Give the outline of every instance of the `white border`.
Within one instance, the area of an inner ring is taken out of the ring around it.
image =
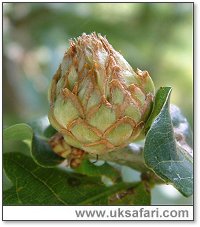
[[[101,221],[114,221],[121,221],[125,220],[132,221],[142,221],[146,220],[150,221],[167,220],[181,220],[181,221],[185,220],[189,221],[193,220],[193,206],[3,206],[3,220],[70,220],[79,221],[83,220],[92,221],[96,220]],[[92,212],[93,215],[88,216],[85,212]],[[99,216],[99,212],[105,212],[103,216]],[[80,215],[80,211],[84,216]],[[79,216],[76,214],[79,213]]]
[[[194,87],[195,91],[194,97],[195,103],[195,128],[195,150],[200,147],[200,135],[199,136],[200,120],[199,118],[200,114],[200,106],[199,102],[200,98],[200,75],[199,64],[198,62],[200,58],[200,49],[199,45],[200,45],[198,40],[200,40],[200,25],[199,27],[200,21],[200,7],[199,0],[191,1],[178,1],[180,0],[174,1],[170,0],[166,2],[194,2],[195,4],[195,13],[194,11],[195,19],[195,59],[199,59],[195,61],[195,67],[194,71],[195,83]],[[200,156],[197,151],[197,154],[195,154],[195,167],[196,165],[195,174],[195,189],[196,193],[198,191],[197,187],[199,178],[199,174],[196,173],[200,172],[196,170],[199,165],[200,161]],[[200,209],[196,208],[199,207],[199,194],[195,193],[195,200],[196,205],[195,212],[196,221],[197,222],[193,223],[199,225],[199,221],[200,213]],[[25,207],[23,207],[27,210],[20,216],[23,216],[23,220],[30,210]],[[14,224],[15,226],[25,224],[27,227],[27,223],[19,223],[13,222],[9,224]],[[43,226],[46,224],[50,225],[47,223],[38,224],[40,223],[36,222],[37,226]],[[62,1],[62,0],[58,2],[84,2],[82,1]],[[55,208],[54,213],[55,213],[59,210],[58,208],[60,207],[53,207],[51,208]],[[2,106],[1,104],[0,109],[1,109],[0,114],[1,120],[2,118]],[[47,213],[46,207],[42,207],[44,213]],[[0,88],[2,92],[2,82],[0,79]],[[109,226],[114,226],[114,224],[108,222]],[[116,1],[106,1],[109,2],[122,2],[118,0]],[[136,1],[139,2],[152,2],[148,0],[146,1]],[[169,223],[164,223],[163,221],[162,225],[169,225]],[[176,221],[177,224],[182,226],[183,222],[177,223]],[[148,225],[155,225],[155,223],[148,223]],[[22,0],[19,2],[29,2],[31,1],[26,1]],[[54,1],[41,1],[44,2],[56,2]],[[39,208],[36,212],[40,212],[40,207],[36,207]],[[126,2],[132,2],[134,1],[126,0]],[[1,9],[0,13],[2,13],[2,3],[1,5]],[[1,44],[2,42],[2,36],[0,36]],[[22,209],[19,207],[15,207],[15,209]],[[142,226],[142,224],[146,226],[146,223],[140,223]],[[3,1],[6,2],[15,2],[11,0],[12,1]],[[2,190],[0,194],[0,195],[2,199]],[[97,2],[106,2],[104,1],[94,1]],[[37,0],[33,2],[42,2]],[[1,16],[1,25],[2,23],[2,14]],[[134,224],[131,222],[129,222],[130,225]],[[1,70],[2,69],[2,65],[0,65]],[[161,225],[160,224],[159,221],[157,224]],[[90,224],[94,225],[94,222]],[[0,147],[2,148],[2,143]],[[7,211],[9,211],[7,206]],[[1,224],[6,224],[5,222]],[[161,2],[165,2],[163,1],[158,1]],[[2,95],[1,91],[0,95]],[[4,210],[5,212],[5,208],[4,206]],[[66,223],[62,223],[65,224],[66,226]],[[2,96],[1,99],[2,101]],[[184,223],[187,224],[189,223]]]

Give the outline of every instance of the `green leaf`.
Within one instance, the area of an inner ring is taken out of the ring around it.
[[[172,89],[171,87],[160,87],[160,88],[157,92],[155,97],[153,109],[151,114],[148,119],[148,120],[145,125],[145,134],[147,133],[151,126],[151,125],[157,116],[160,112],[163,107],[164,103],[165,105],[166,100],[170,94]]]
[[[96,176],[104,176],[108,177],[113,181],[115,181],[119,176],[120,175],[118,171],[106,162],[102,165],[98,166],[91,163],[86,157],[82,162],[80,166],[74,170],[78,173],[80,173],[89,176],[95,177]]]
[[[9,189],[4,191],[3,194],[3,205],[22,205],[22,203],[19,197],[18,198],[18,194],[16,188],[17,187],[13,187]]]
[[[8,128],[4,129],[3,136],[3,137],[6,142],[8,141],[12,142],[13,141],[23,141],[29,144],[31,154],[34,160],[40,165],[46,167],[53,167],[61,163],[64,159],[59,156],[52,151],[48,143],[48,138],[45,137],[44,133],[48,126],[49,126],[46,122],[45,120],[39,119],[40,120],[31,123],[31,126],[27,124],[23,123],[14,125]]]
[[[50,124],[49,127],[48,125],[44,131],[44,136],[48,138],[49,138],[56,134],[57,132]]]
[[[5,141],[8,140],[22,140],[31,139],[32,137],[33,132],[32,128],[28,125],[24,123],[20,123],[22,124],[17,124],[9,127],[5,129],[4,128],[3,134],[3,138]]]
[[[6,190],[4,193],[4,205],[52,205],[79,205],[91,204],[91,205],[103,203],[106,205],[109,196],[123,189],[127,189],[139,183],[125,183],[121,182],[108,188],[101,182],[99,177],[89,177],[69,172],[64,169],[58,168],[44,168],[36,164],[31,158],[20,153],[4,153],[4,166],[6,174],[14,185],[11,189]]]
[[[9,178],[7,177],[5,172],[3,168],[3,177],[2,175],[3,181],[3,190],[5,190],[10,189],[13,185]]]
[[[169,109],[169,100],[171,89],[170,91],[162,90],[167,93],[162,97],[166,96],[166,100],[164,104],[161,109],[160,113],[155,117],[153,122],[146,136],[144,151],[144,155],[145,161],[148,167],[152,169],[155,173],[168,183],[173,184],[183,195],[188,196],[192,195],[193,191],[193,164],[191,155],[176,139],[170,114]],[[154,108],[156,110],[156,103]]]
[[[144,182],[141,182],[137,184],[136,185],[125,190],[120,191],[113,195],[109,198],[109,204],[112,205],[150,205],[151,201],[150,189],[148,187]]]
[[[64,159],[53,152],[50,146],[46,140],[42,139],[36,135],[33,135],[32,143],[32,147],[31,152],[34,159],[38,164],[44,167],[53,167],[58,165],[63,162]]]
[[[146,182],[141,182],[136,189],[134,195],[133,204],[136,205],[151,205],[151,195],[150,191],[151,193],[149,186]]]

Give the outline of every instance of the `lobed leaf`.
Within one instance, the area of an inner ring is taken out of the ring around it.
[[[161,112],[157,111],[155,115],[153,112],[152,124],[146,136],[144,151],[144,156],[146,164],[150,168],[167,183],[173,184],[183,195],[188,196],[192,195],[193,191],[193,162],[191,154],[183,145],[176,140],[175,134],[173,126],[169,109],[169,100],[171,89],[161,88],[157,95],[156,99],[159,100],[159,96],[166,97],[166,100],[163,99],[163,105],[159,104],[157,108],[155,102],[154,110],[161,108]]]
[[[99,177],[89,177],[65,171],[60,168],[44,168],[36,164],[31,158],[20,153],[4,153],[4,167],[7,175],[14,185],[14,186],[4,192],[4,205],[82,205],[107,204],[109,196],[120,191],[137,185],[139,183],[125,183],[121,182],[112,186],[107,187],[101,182]]]

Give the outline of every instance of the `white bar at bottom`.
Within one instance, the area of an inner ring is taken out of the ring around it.
[[[3,221],[14,220],[100,220],[98,221],[105,220],[138,220],[136,221],[145,220],[193,220],[193,206],[3,206]]]

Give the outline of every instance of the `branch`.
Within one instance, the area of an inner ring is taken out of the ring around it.
[[[101,155],[98,156],[98,160],[106,161],[111,162],[129,167],[138,171],[141,172],[142,176],[146,181],[150,181],[153,183],[164,183],[153,171],[146,166],[143,155],[143,146],[145,146],[141,143],[132,143],[127,146],[123,148]],[[70,165],[70,167],[75,168],[79,167],[84,157],[89,159],[96,160],[96,156],[97,155],[93,154],[85,152],[82,150],[68,145],[65,141],[61,133],[57,133],[50,139],[49,143],[53,151],[62,157],[66,159],[65,160],[62,164],[63,166]]]
[[[103,155],[99,155],[99,160],[109,161],[112,162],[122,165],[124,165],[139,171],[141,172],[145,172],[149,170],[146,166],[144,161],[143,154],[143,149],[142,145],[131,143],[133,144],[130,144],[126,147],[122,148],[112,152],[107,153]],[[90,157],[94,158],[94,156],[90,155]]]

